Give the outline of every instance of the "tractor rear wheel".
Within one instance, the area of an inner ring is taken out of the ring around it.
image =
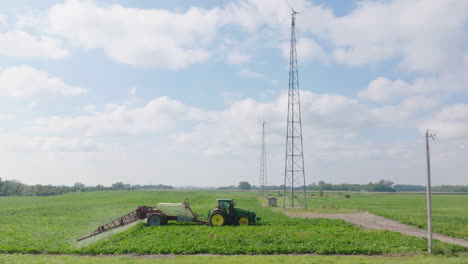
[[[147,225],[150,226],[157,226],[164,225],[166,222],[164,218],[159,214],[153,214],[149,216],[147,220]]]
[[[212,226],[222,226],[226,224],[227,220],[227,218],[225,214],[221,211],[215,211],[211,213],[209,217],[209,224]]]
[[[242,226],[246,226],[250,224],[249,218],[245,215],[241,215],[240,217],[239,215],[238,221],[238,225]]]

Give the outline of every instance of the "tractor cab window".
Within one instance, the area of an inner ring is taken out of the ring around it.
[[[219,203],[219,207],[223,209],[230,209],[231,207],[231,202],[229,201],[220,201]]]
[[[234,202],[229,200],[227,201],[219,201],[219,208],[224,211],[229,215],[231,215],[233,213],[234,207]]]

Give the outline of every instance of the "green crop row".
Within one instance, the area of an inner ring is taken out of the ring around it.
[[[396,233],[384,231],[363,231],[353,227],[346,223],[338,220],[312,219],[310,220],[294,220],[285,225],[277,224],[242,227],[220,227],[214,228],[206,226],[175,225],[156,227],[147,227],[141,224],[132,229],[95,243],[90,246],[81,249],[78,253],[89,254],[126,254],[130,253],[143,254],[285,254],[294,253],[339,254],[352,255],[359,254],[410,253],[422,252],[426,247],[425,239],[409,237]],[[451,247],[451,251],[463,251],[457,247]]]
[[[57,263],[64,264],[94,264],[98,263],[103,264],[148,264],[152,263],[163,264],[182,264],[205,263],[232,264],[243,264],[247,263],[258,264],[280,263],[285,264],[320,264],[324,263],[331,264],[398,264],[402,263],[409,264],[426,264],[433,263],[456,264],[466,264],[468,261],[468,255],[452,256],[430,256],[426,255],[406,256],[328,256],[306,255],[259,255],[251,256],[247,255],[241,256],[237,255],[231,256],[223,256],[215,255],[207,256],[203,255],[195,256],[149,256],[145,257],[135,256],[82,256],[60,255],[24,255],[20,254],[14,255],[4,255],[0,254],[0,263],[5,264]]]

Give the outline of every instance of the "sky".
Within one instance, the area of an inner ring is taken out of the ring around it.
[[[79,182],[89,185],[123,182],[133,184],[164,184],[176,186],[218,186],[235,185],[242,181],[259,184],[262,122],[266,120],[267,182],[276,185],[284,183],[284,168],[290,26],[290,9],[286,0],[191,1],[111,0],[18,0],[0,2],[0,177],[30,184],[70,185]],[[290,0],[289,4],[298,11],[296,27],[301,98],[306,184],[321,181],[336,183],[365,183],[386,179],[401,184],[426,184],[425,134],[428,129],[438,137],[430,141],[433,184],[468,185],[468,174],[468,0],[414,0],[360,1]]]

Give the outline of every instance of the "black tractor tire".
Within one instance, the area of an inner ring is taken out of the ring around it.
[[[167,221],[162,215],[158,214],[153,214],[149,216],[147,220],[147,225],[150,226],[157,226],[164,225],[168,222]]]
[[[215,210],[211,212],[209,218],[209,225],[212,226],[223,226],[227,224],[227,220],[228,220],[226,215],[223,211],[219,210]]]
[[[250,225],[250,220],[248,216],[244,214],[240,214],[242,215],[239,215],[237,219],[236,224],[240,226]]]

